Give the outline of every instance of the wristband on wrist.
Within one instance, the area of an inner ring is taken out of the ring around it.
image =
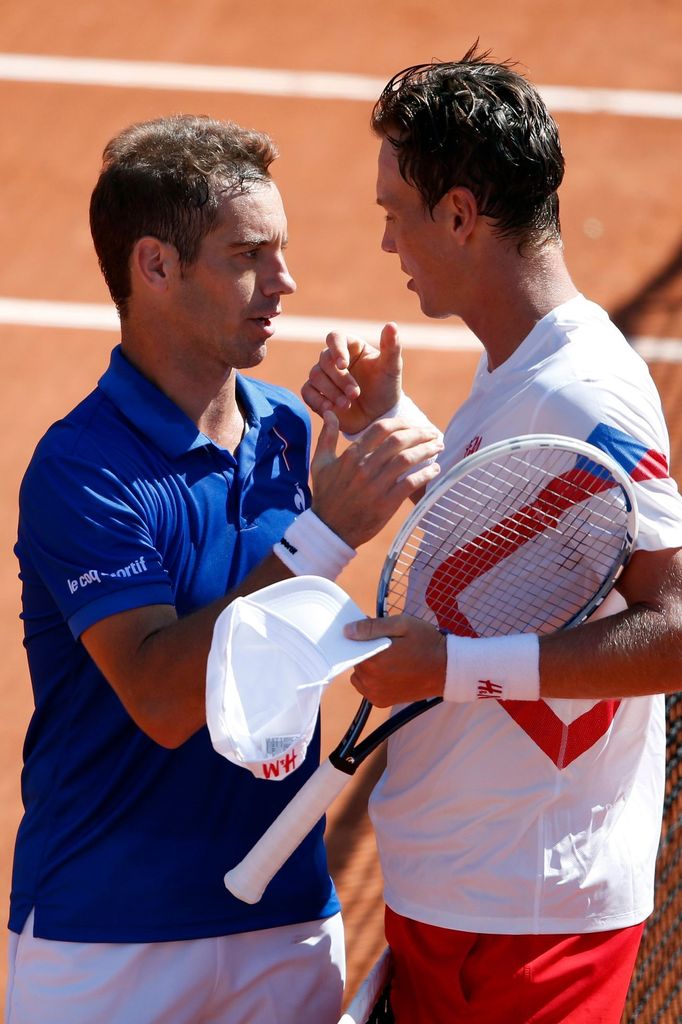
[[[447,635],[447,661],[444,700],[450,702],[466,702],[485,699],[536,701],[540,696],[539,655],[539,638],[534,634],[516,634],[508,637],[480,638],[459,637],[454,635]]]
[[[273,550],[275,554],[295,575],[317,575],[334,581],[357,552],[347,544],[316,515],[309,507],[290,524],[280,542],[275,544]]]
[[[437,429],[423,412],[408,396],[401,392],[398,402],[394,406],[378,417],[356,434],[343,434],[346,439],[352,442],[356,441],[362,437],[378,419],[394,418],[398,417],[413,426],[432,426]]]

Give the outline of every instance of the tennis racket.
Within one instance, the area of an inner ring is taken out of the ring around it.
[[[381,955],[361,984],[338,1024],[390,1024],[394,1019],[390,1008],[389,995],[391,956],[389,947],[385,947]]]
[[[637,530],[636,503],[631,479],[612,457],[590,444],[553,435],[530,435],[493,444],[467,457],[450,469],[417,505],[397,535],[386,558],[378,587],[377,606],[379,616],[405,613],[430,622],[447,633],[470,637],[488,637],[531,632],[539,635],[578,624],[592,614],[612,588],[630,554]],[[224,876],[227,889],[244,902],[257,903],[270,880],[326,811],[360,765],[379,744],[411,720],[443,700],[436,696],[402,707],[365,738],[360,739],[372,706],[364,699],[341,742],[304,785],[246,857]]]

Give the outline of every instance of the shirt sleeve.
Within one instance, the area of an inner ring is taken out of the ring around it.
[[[119,612],[152,604],[174,604],[173,586],[152,536],[153,515],[132,487],[120,481],[108,469],[71,456],[51,457],[38,460],[29,467],[21,488],[17,552],[23,567],[28,563],[49,592],[75,637],[97,621]]]
[[[670,448],[668,434],[658,396],[652,385],[641,389],[621,387],[618,394],[598,380],[573,381],[550,392],[541,404],[532,427],[533,431],[559,434],[587,441],[609,454],[629,474],[635,485],[639,525],[635,548],[643,551],[682,547],[682,500],[676,483],[669,473]]]

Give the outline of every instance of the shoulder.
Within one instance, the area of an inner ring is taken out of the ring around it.
[[[24,513],[29,505],[42,515],[49,513],[50,503],[56,500],[60,502],[75,500],[77,494],[93,497],[97,494],[118,498],[124,490],[125,468],[130,460],[130,453],[140,447],[134,436],[134,431],[112,402],[97,388],[64,417],[51,425],[37,444],[24,474],[20,489],[20,507]]]
[[[611,320],[607,312],[597,304],[579,296],[555,311],[542,334],[545,347],[541,355],[540,367],[546,370],[548,375],[560,372],[568,378],[605,381],[630,380],[643,387],[650,378],[648,368],[641,356],[634,350],[618,327]]]
[[[115,446],[120,447],[126,432],[130,429],[115,406],[101,390],[95,389],[65,416],[51,425],[36,445],[30,464],[34,465],[53,456],[70,456],[78,458],[98,460],[106,450],[111,450],[112,439]]]
[[[646,363],[633,348],[602,308],[581,296],[559,309],[545,332],[541,349],[535,353],[537,358],[527,387],[536,411],[534,429],[558,432],[558,426],[578,428],[578,424],[612,419],[632,428],[646,424],[660,430],[662,416],[660,400]]]

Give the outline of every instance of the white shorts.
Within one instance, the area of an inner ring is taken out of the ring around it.
[[[33,913],[20,936],[10,932],[6,1024],[218,1024],[298,1024],[305,1019],[320,1024],[336,1024],[340,1015],[345,973],[343,925],[340,914],[324,920],[215,938],[141,944],[85,943],[49,940],[33,937]]]

